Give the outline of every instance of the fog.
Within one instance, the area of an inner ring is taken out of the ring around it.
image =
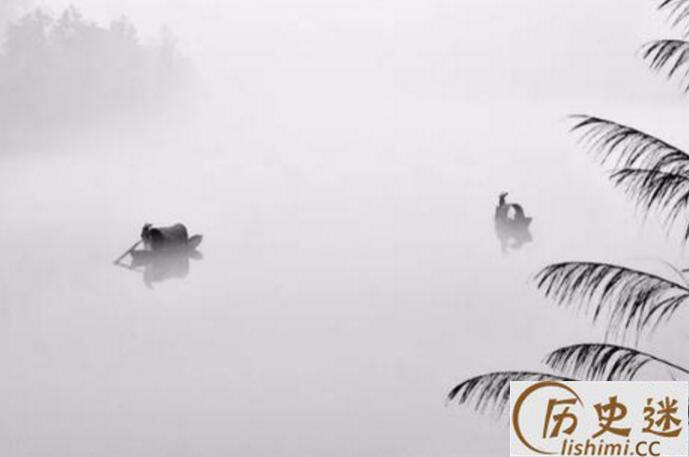
[[[504,456],[509,450],[506,424],[443,402],[451,387],[470,376],[499,369],[538,369],[543,356],[558,345],[601,340],[605,330],[541,298],[530,277],[547,262],[576,259],[619,261],[663,272],[662,259],[682,265],[681,244],[650,219],[645,224],[630,202],[608,184],[603,171],[568,134],[568,113],[583,112],[627,122],[683,146],[683,101],[678,86],[648,71],[635,53],[644,41],[673,34],[648,1],[508,2],[450,1],[231,1],[93,0],[74,4],[84,19],[103,32],[124,15],[137,39],[107,53],[97,48],[91,61],[80,47],[71,54],[20,53],[36,62],[2,74],[3,124],[0,155],[0,278],[1,366],[0,454],[12,457],[42,456]],[[112,261],[137,239],[144,222],[164,225],[181,222],[204,237],[201,259],[190,259],[187,276],[146,285],[142,274],[113,266]],[[493,226],[494,206],[504,190],[533,217],[533,241],[518,252],[503,256]],[[6,33],[37,6],[56,19],[70,3],[32,1],[1,4]],[[156,57],[122,58],[128,51],[151,57],[165,48],[164,35],[174,44],[175,71],[161,71]],[[681,361],[682,355],[661,335],[648,343]]]

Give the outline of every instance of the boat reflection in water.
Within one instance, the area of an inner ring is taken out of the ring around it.
[[[184,278],[188,275],[190,268],[190,260],[199,260],[203,258],[202,254],[197,249],[203,238],[202,235],[195,235],[187,238],[187,230],[181,223],[170,227],[153,228],[150,224],[146,224],[142,231],[142,239],[133,246],[113,263],[118,266],[141,273],[144,282],[149,289],[156,283],[175,278]],[[141,243],[145,244],[143,249],[136,249]]]

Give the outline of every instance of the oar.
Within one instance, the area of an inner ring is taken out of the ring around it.
[[[142,240],[139,240],[127,250],[119,257],[112,263],[118,264],[126,255],[127,255],[132,251],[140,244],[142,243]]]

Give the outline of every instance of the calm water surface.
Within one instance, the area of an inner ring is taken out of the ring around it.
[[[384,107],[347,126],[328,124],[306,126],[305,119],[233,127],[218,135],[217,125],[192,126],[178,134],[118,137],[96,151],[84,144],[50,155],[43,151],[0,158],[0,249],[0,312],[4,342],[0,347],[2,409],[0,435],[4,456],[143,456],[236,455],[249,456],[435,456],[506,455],[507,427],[461,409],[444,406],[444,396],[456,382],[484,371],[538,367],[542,356],[557,345],[600,338],[601,332],[539,298],[528,278],[548,261],[570,258],[621,259],[658,252],[638,241],[656,235],[654,227],[638,230],[638,220],[621,196],[610,190],[595,168],[561,132],[560,112],[543,108],[516,122],[508,112],[521,147],[491,134],[489,127],[457,132],[445,105],[439,103],[406,115]],[[145,287],[140,274],[115,267],[110,262],[135,240],[143,223],[167,224],[179,221],[203,236],[203,260],[191,260],[189,276]],[[509,189],[534,217],[534,242],[517,255],[503,257],[491,224],[498,192]],[[371,125],[390,115],[394,129],[371,135]],[[479,127],[499,115],[473,106]],[[553,131],[544,137],[526,126],[539,121]],[[553,173],[529,173],[537,162]]]

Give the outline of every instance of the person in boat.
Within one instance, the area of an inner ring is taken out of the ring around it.
[[[526,243],[532,241],[532,237],[529,228],[533,218],[526,216],[522,206],[516,203],[511,204],[506,202],[507,192],[504,192],[499,195],[499,199],[495,214],[495,226],[497,234],[501,244],[501,250],[506,253],[508,248],[519,249]]]
[[[187,228],[183,224],[179,223],[166,227],[153,227],[151,223],[147,223],[142,227],[141,238],[146,248],[153,250],[167,249],[172,248],[186,246],[189,240]]]
[[[496,223],[502,223],[508,219],[509,206],[506,202],[506,198],[508,194],[507,192],[502,192],[499,196],[499,200],[497,208],[496,206],[495,217]]]

